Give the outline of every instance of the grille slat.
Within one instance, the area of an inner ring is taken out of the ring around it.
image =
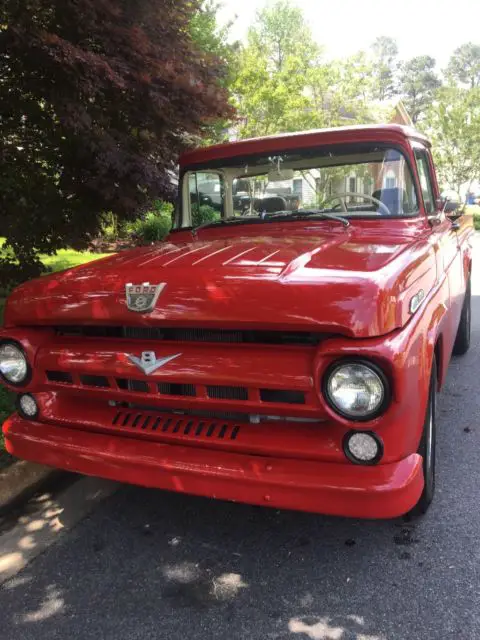
[[[158,392],[163,395],[172,395],[177,396],[196,397],[196,389],[195,385],[189,384],[176,383],[168,382],[162,382],[157,385]]]
[[[305,393],[301,391],[285,389],[275,389],[259,388],[260,402],[265,403],[290,404],[306,404]],[[218,385],[206,385],[207,399],[213,400],[248,401],[250,390],[246,387]],[[197,397],[197,385],[172,382],[160,382],[156,384],[156,389],[159,395],[186,397]],[[150,394],[150,387],[147,381],[127,378],[114,378],[118,389],[135,393]],[[111,387],[107,377],[102,375],[80,374],[79,379],[81,386],[106,389]],[[73,378],[71,373],[62,371],[47,370],[45,374],[48,382],[55,384],[73,384]],[[231,419],[238,419],[232,415]]]
[[[298,404],[305,404],[305,395],[302,391],[288,390],[260,389],[260,401],[267,403]]]
[[[99,375],[93,375],[87,374],[89,375],[80,375],[80,381],[82,385],[86,386],[102,388],[109,388],[110,386],[107,377]]]
[[[46,376],[48,381],[57,383],[68,384],[73,384],[73,379],[70,373],[61,371],[46,371]]]
[[[70,337],[74,336],[110,338],[126,338],[134,340],[154,340],[165,341],[227,343],[236,344],[267,344],[315,346],[331,334],[325,334],[313,332],[278,331],[221,329],[162,327],[89,326],[55,326],[56,335]]]
[[[248,400],[248,389],[244,387],[224,386],[207,386],[207,393],[208,397],[212,399],[229,400]]]

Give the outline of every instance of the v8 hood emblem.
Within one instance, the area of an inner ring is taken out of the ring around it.
[[[142,352],[140,359],[134,355],[126,354],[128,359],[147,375],[152,373],[174,359],[183,354],[180,353],[157,359],[155,352],[151,351]]]

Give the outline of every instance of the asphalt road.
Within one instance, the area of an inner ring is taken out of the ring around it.
[[[473,291],[473,345],[468,355],[452,360],[447,385],[439,399],[438,481],[435,502],[425,519],[411,523],[401,520],[385,522],[356,521],[224,503],[126,486],[100,505],[94,512],[5,585],[0,592],[0,639],[5,640],[191,640],[288,640],[448,640],[480,639],[480,392],[480,259]]]

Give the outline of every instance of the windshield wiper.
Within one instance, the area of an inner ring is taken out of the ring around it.
[[[279,211],[268,215],[267,219],[270,220],[275,219],[280,217],[290,219],[306,219],[314,216],[320,218],[333,220],[341,223],[346,227],[350,226],[349,220],[343,217],[328,213],[320,209],[300,209],[296,210],[291,210]]]
[[[236,221],[245,220],[245,217],[233,216],[225,218],[221,218],[217,220],[210,221],[203,223],[196,227],[192,228],[192,235],[195,236],[199,230],[212,226],[228,224]]]

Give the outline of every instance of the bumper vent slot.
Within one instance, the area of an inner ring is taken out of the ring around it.
[[[115,414],[111,424],[123,430],[123,428],[135,430],[139,427],[145,431],[159,431],[172,435],[177,434],[183,437],[187,436],[195,439],[200,437],[207,438],[213,438],[227,440],[236,440],[240,432],[240,425],[236,424],[224,423],[217,421],[199,420],[190,416],[183,418],[160,416],[155,417],[149,414],[139,413],[134,414],[127,412],[120,411]],[[135,416],[132,421],[130,420],[133,414]]]
[[[46,376],[48,381],[56,383],[67,384],[73,384],[73,379],[70,373],[59,371],[46,371]]]
[[[269,403],[301,404],[305,404],[305,395],[302,391],[288,390],[260,389],[260,398],[262,402]]]
[[[229,400],[241,400],[245,401],[248,400],[248,389],[244,387],[224,386],[207,386],[207,393],[208,397],[212,399]]]

